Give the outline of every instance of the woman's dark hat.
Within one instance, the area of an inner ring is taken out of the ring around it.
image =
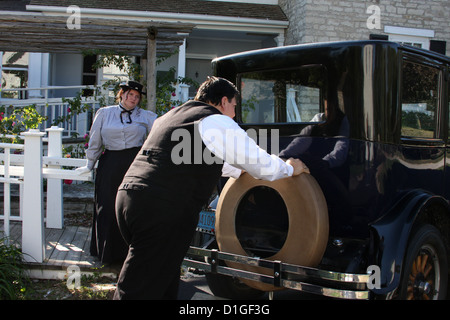
[[[131,81],[131,80],[124,83],[120,84],[120,87],[125,90],[127,90],[132,89],[137,91],[141,94],[145,94],[147,93],[143,92],[143,85],[135,81]]]

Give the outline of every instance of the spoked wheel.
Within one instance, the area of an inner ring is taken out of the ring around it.
[[[439,259],[434,248],[427,245],[422,247],[419,253],[413,263],[412,269],[409,278],[407,292],[407,300],[428,300],[437,298],[439,291],[439,282],[441,275],[440,276],[441,271],[439,267]]]
[[[432,300],[445,299],[447,287],[447,257],[445,247],[439,232],[436,228],[430,225],[424,225],[414,234],[408,247],[408,252],[405,265],[399,299],[414,300]]]

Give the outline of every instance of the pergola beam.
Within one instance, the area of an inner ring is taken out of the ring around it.
[[[12,51],[9,46],[16,48],[21,47],[17,45],[22,41],[32,48],[37,48],[45,52],[58,52],[65,47],[72,53],[74,46],[78,52],[83,42],[86,49],[115,50],[119,45],[120,53],[141,56],[146,55],[147,41],[147,31],[150,27],[158,30],[156,40],[157,45],[156,50],[166,53],[171,48],[175,51],[182,44],[184,39],[192,30],[195,25],[183,23],[173,23],[153,21],[136,21],[132,20],[96,18],[87,17],[80,19],[80,29],[69,29],[67,23],[68,17],[54,16],[25,12],[0,12],[0,51]]]
[[[156,99],[156,57],[158,53],[166,53],[175,52],[195,26],[192,24],[142,20],[132,20],[104,18],[81,17],[79,28],[69,28],[68,23],[69,14],[65,16],[44,15],[40,13],[20,12],[4,12],[0,13],[0,51],[13,51],[61,53],[81,53],[93,50],[106,51],[132,56],[138,56],[147,62],[144,75],[147,81],[147,97],[148,101],[147,108],[154,111]]]

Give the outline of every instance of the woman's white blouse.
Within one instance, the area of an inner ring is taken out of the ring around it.
[[[128,113],[122,113],[123,110],[117,105],[113,106],[103,107],[98,110],[94,118],[90,133],[89,146],[86,151],[87,163],[88,168],[92,170],[96,162],[99,158],[103,151],[103,147],[108,150],[122,150],[142,146],[157,116],[156,113],[136,107],[130,115],[131,123],[129,123]]]

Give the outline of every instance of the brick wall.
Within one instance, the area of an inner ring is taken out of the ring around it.
[[[370,34],[376,34],[385,35],[384,26],[392,26],[408,28],[429,29],[435,32],[433,40],[442,40],[447,42],[447,55],[450,55],[450,11],[449,0],[401,0],[389,1],[373,0],[369,1],[353,0],[349,1],[333,0],[279,0],[280,5],[291,23],[286,34],[286,45],[313,42],[369,39]],[[372,5],[378,6],[380,13],[380,29],[368,29],[367,20],[372,16],[373,12],[367,14],[367,8]]]

